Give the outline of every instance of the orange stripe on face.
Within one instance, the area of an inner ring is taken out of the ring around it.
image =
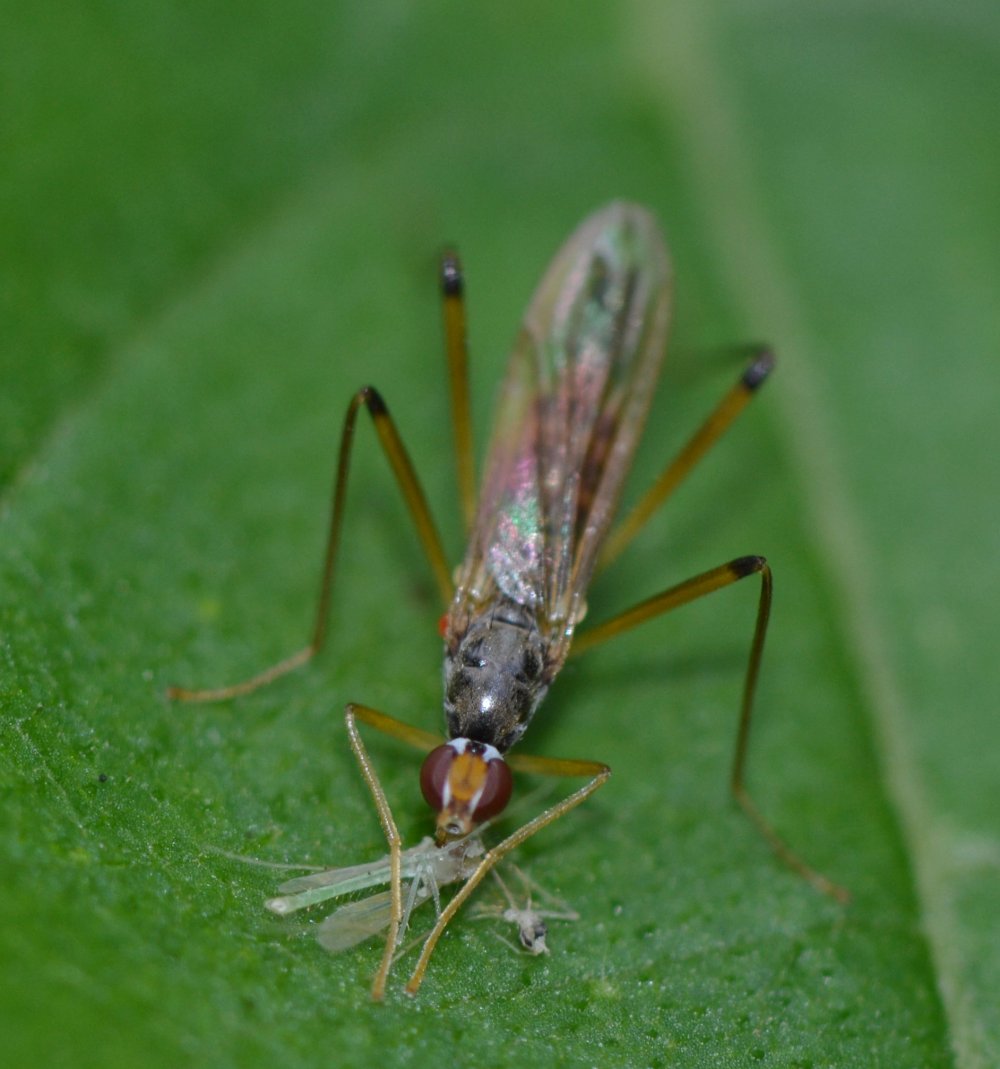
[[[448,783],[450,788],[452,805],[456,810],[468,806],[485,785],[488,764],[481,755],[467,752],[456,755],[449,770]]]

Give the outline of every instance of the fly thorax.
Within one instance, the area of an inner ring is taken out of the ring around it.
[[[464,737],[493,745],[503,754],[522,736],[547,687],[546,646],[531,612],[513,602],[506,602],[473,619],[454,651],[446,656],[444,671],[445,696],[444,705],[448,731],[451,737]]]

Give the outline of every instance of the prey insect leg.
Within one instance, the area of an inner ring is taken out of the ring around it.
[[[761,585],[755,624],[743,689],[736,746],[730,778],[730,788],[735,799],[780,859],[821,892],[842,902],[849,900],[849,892],[814,869],[789,846],[760,811],[748,793],[745,782],[745,772],[754,700],[772,601],[773,585],[771,569],[763,556],[745,556],[719,566],[665,590],[577,636],[570,653],[574,656],[649,620],[752,575],[760,574]]]
[[[442,544],[428,504],[412,463],[384,400],[373,386],[364,386],[352,397],[344,419],[331,507],[331,516],[315,619],[309,643],[297,652],[251,677],[232,685],[201,689],[172,686],[166,691],[169,699],[190,702],[209,702],[226,700],[257,690],[305,663],[319,652],[325,640],[337,560],[357,413],[362,404],[366,407],[405,501],[434,574],[443,604],[450,603],[453,590],[451,575]]]

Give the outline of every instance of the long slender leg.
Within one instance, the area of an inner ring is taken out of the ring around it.
[[[441,737],[408,724],[373,708],[356,703],[350,703],[345,708],[345,720],[351,746],[373,798],[389,846],[391,918],[382,960],[373,980],[372,999],[378,1001],[382,999],[402,927],[403,910],[401,874],[402,842],[387,799],[357,726],[359,720],[424,752],[428,752],[442,741]]]
[[[745,784],[745,772],[754,700],[772,601],[773,585],[771,569],[763,556],[746,556],[717,567],[661,592],[578,636],[571,651],[573,656],[653,618],[751,575],[760,574],[761,588],[742,697],[736,747],[730,779],[730,787],[735,799],[781,860],[823,893],[845,903],[850,897],[845,889],[811,867],[785,842],[751,799]]]
[[[405,743],[426,754],[446,740],[440,735],[423,730],[373,708],[357,703],[351,703],[349,707],[352,711],[352,716],[381,732]]]
[[[589,782],[521,827],[485,854],[471,875],[442,912],[425,942],[417,963],[405,989],[412,996],[418,991],[436,945],[448,924],[484,877],[509,853],[535,834],[581,803],[601,786],[612,773],[608,766],[598,762],[556,760],[536,757],[530,759],[534,771],[548,771],[556,775],[592,775]]]
[[[371,417],[381,445],[397,481],[436,579],[443,604],[450,603],[453,590],[450,572],[439,535],[415,470],[384,400],[373,386],[360,388],[350,401],[344,421],[331,507],[330,525],[321,578],[317,609],[310,640],[304,648],[253,676],[235,684],[215,688],[195,689],[173,686],[167,689],[169,699],[193,702],[207,702],[225,700],[251,692],[286,674],[312,658],[322,647],[325,639],[342,524],[356,419],[359,408],[364,403]]]
[[[609,534],[598,560],[598,570],[603,569],[622,552],[650,518],[734,421],[767,378],[774,366],[775,361],[772,351],[762,347],[757,352],[737,382],[725,395],[713,411],[625,518]]]
[[[459,493],[466,534],[470,533],[474,519],[476,499],[472,425],[469,395],[467,334],[463,274],[457,252],[449,249],[442,254],[440,269],[444,330],[451,394],[452,413]]]
[[[372,1000],[380,1001],[383,997],[399,934],[403,910],[402,899],[401,868],[402,841],[385,794],[357,728],[355,719],[356,707],[350,704],[345,707],[345,720],[351,746],[373,798],[389,846],[391,914],[382,960],[373,980],[372,991]]]

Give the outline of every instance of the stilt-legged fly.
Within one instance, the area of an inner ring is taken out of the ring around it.
[[[170,689],[172,698],[195,701],[230,699],[268,683],[315,656],[325,639],[357,413],[365,406],[405,499],[440,590],[443,606],[445,740],[364,705],[349,704],[345,715],[350,742],[375,802],[389,846],[390,917],[384,954],[373,984],[373,997],[382,998],[404,915],[404,852],[395,821],[358,729],[359,721],[426,751],[420,778],[424,796],[436,812],[436,848],[443,850],[504,810],[512,792],[512,770],[586,779],[585,784],[528,821],[476,860],[427,937],[406,991],[416,993],[442,932],[478,884],[513,849],[585,800],[605,782],[611,771],[603,762],[511,754],[566,659],[659,615],[752,575],[760,576],[760,588],[730,782],[734,797],[781,858],[823,892],[843,900],[847,893],[807,865],[786,845],[747,794],[744,777],[752,709],[772,599],[772,572],[763,556],[745,556],[715,567],[577,634],[586,611],[585,592],[594,573],[615,558],[747,404],[774,366],[770,352],[761,347],[727,394],[622,522],[612,530],[622,485],[642,430],[665,349],[671,298],[671,264],[657,225],[649,211],[616,201],[592,215],[573,233],[549,266],[527,310],[504,381],[478,502],[475,494],[462,275],[456,256],[447,252],[442,263],[444,314],[461,501],[469,540],[465,557],[453,575],[416,473],[381,394],[369,385],[356,392],[347,409],[340,448],[317,614],[310,642],[303,650],[240,684],[209,690]]]

